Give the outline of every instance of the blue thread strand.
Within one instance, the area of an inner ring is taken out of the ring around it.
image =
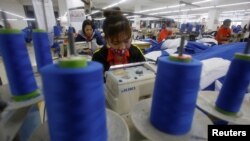
[[[38,70],[39,72],[41,68],[49,64],[51,64],[53,63],[52,56],[50,50],[49,40],[48,35],[46,32],[33,32],[32,35],[35,53],[35,56]]]
[[[21,96],[33,92],[38,89],[34,76],[32,69],[31,64],[28,53],[28,51],[25,44],[24,36],[20,33],[0,33],[0,49],[2,53],[3,60],[8,80],[8,81],[12,95],[17,96]]]
[[[224,82],[222,88],[216,101],[216,106],[221,109],[225,111],[230,112],[236,113],[240,111],[241,106],[244,99],[245,94],[250,81],[250,61],[243,60],[239,59],[233,59],[228,71]]]
[[[154,91],[150,116],[150,121],[153,126],[162,131],[169,134],[179,135],[187,133],[191,128],[196,102],[199,85],[201,70],[201,63],[197,60],[193,60],[189,63],[175,62],[168,59],[168,57],[159,58],[159,62],[158,67],[156,79]]]
[[[103,83],[103,70],[102,65],[96,62],[89,62],[87,68],[80,68],[76,69],[70,68],[61,68],[56,64],[48,65],[41,69],[42,78],[45,97],[45,101],[47,106],[49,129],[50,129],[50,136],[52,141],[107,141],[106,115],[105,110],[105,101]]]

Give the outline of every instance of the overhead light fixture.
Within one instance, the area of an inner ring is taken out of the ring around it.
[[[142,13],[156,11],[170,8],[176,8],[185,6],[185,4],[180,4],[178,5],[166,6],[157,8],[149,9],[136,12],[137,13]]]
[[[220,7],[233,6],[237,5],[250,4],[250,2],[240,2],[242,3],[237,3],[224,5],[212,6],[203,7],[195,8],[184,9],[176,11],[170,11],[158,12],[149,14],[149,15],[153,15],[166,14],[178,12],[182,12],[193,11],[202,10],[216,8]],[[250,11],[250,9],[245,10],[248,11]],[[242,9],[241,11],[243,11]]]
[[[216,8],[225,7],[232,6],[241,5],[250,4],[250,2],[243,2],[239,3],[235,3],[222,5],[215,6]]]
[[[91,12],[90,16],[91,15],[101,12],[102,11],[99,10]]]
[[[33,18],[25,18],[22,20],[29,21],[35,21],[37,19]]]
[[[134,18],[139,17],[141,16],[135,15],[131,16],[127,16],[127,18]]]
[[[19,19],[5,19],[8,21],[17,21]],[[3,19],[2,18],[2,20],[3,20]]]
[[[126,1],[127,0],[122,0],[116,3],[114,3],[103,8],[101,9],[105,9],[113,7]]]
[[[198,14],[191,14],[185,15],[187,14],[181,15],[176,15],[179,16],[198,16],[207,15],[209,13],[202,13]]]
[[[169,6],[166,8],[176,8],[181,7],[187,5],[185,4],[180,4],[178,5]]]
[[[121,0],[121,1],[114,3],[102,8],[103,10],[113,7],[122,3],[126,1],[127,0]],[[85,16],[87,16],[95,14],[100,12],[102,11],[99,10],[91,12],[92,13]]]
[[[241,13],[233,14],[233,15],[229,13],[221,13],[220,16],[244,16],[245,14],[246,13]]]
[[[156,8],[152,9],[144,10],[136,12],[137,13],[141,13],[155,11],[160,10],[167,9],[166,5],[165,7]]]
[[[20,15],[18,15],[14,13],[6,11],[2,11],[10,15],[15,16],[19,18],[23,18],[21,19],[26,18]]]
[[[205,0],[201,1],[194,2],[191,4],[199,4],[206,3],[211,1],[213,0]]]
[[[94,20],[100,20],[98,21],[105,20],[105,18],[104,18],[97,18]]]
[[[235,10],[233,11],[224,11],[221,13],[233,13],[240,12],[244,12],[246,10]]]
[[[201,10],[206,9],[216,8],[213,6],[207,6],[209,7],[204,7],[196,8],[192,8],[191,11]]]
[[[240,2],[242,3],[237,3],[229,4],[214,6],[203,7],[188,9],[179,10],[182,12],[190,11],[191,10],[195,11],[196,10],[201,10],[205,8],[206,9],[216,8],[223,7],[234,6],[239,5],[250,4],[250,2]],[[165,9],[170,8],[175,8],[179,6],[185,6],[186,3],[183,1],[180,2],[183,3],[179,5],[175,5],[166,7],[162,7],[151,9],[144,10],[136,12],[137,13],[142,13],[156,11]],[[193,5],[198,4],[200,4],[212,1],[213,0],[202,0],[204,1],[199,1],[191,3],[188,3],[192,5],[193,3]],[[156,15],[160,12],[156,13],[152,13],[148,15]],[[167,13],[169,13],[168,11]]]

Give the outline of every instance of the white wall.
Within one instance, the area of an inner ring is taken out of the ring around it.
[[[76,20],[72,21],[71,22],[70,17],[72,18],[72,15],[67,18],[69,18],[70,25],[73,26],[76,30],[77,31],[81,30],[82,26],[82,22],[85,20],[85,16],[79,16]],[[73,8],[77,7],[84,6],[84,3],[80,0],[66,0],[67,4],[67,9]],[[70,13],[69,11],[69,14],[73,12],[72,9]],[[73,11],[78,11],[76,10],[75,10]]]
[[[217,26],[219,25],[220,27],[219,18],[219,11],[216,9],[212,9],[208,11],[208,16],[207,27],[209,31],[213,31],[217,30]]]
[[[84,3],[80,0],[66,0],[67,4],[67,7],[68,9],[77,7],[84,6]]]
[[[66,3],[67,5],[66,0],[57,0],[58,2],[59,13],[59,17],[64,15],[65,13],[66,11],[67,13],[67,7]]]
[[[23,5],[16,0],[1,0],[0,9],[3,10],[25,17],[25,13],[24,10]],[[14,21],[9,21],[10,24],[12,28],[18,29],[22,29],[26,27],[27,27],[27,22],[22,20],[18,20]],[[18,17],[12,16],[9,18],[16,18]]]

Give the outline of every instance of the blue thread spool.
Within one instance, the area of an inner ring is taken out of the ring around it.
[[[157,73],[154,91],[150,116],[150,121],[152,125],[163,132],[170,134],[177,135],[181,135],[187,133],[191,128],[196,102],[199,85],[202,64],[198,60],[192,59],[188,56],[183,55],[178,57],[174,56],[166,57],[159,58],[158,68]]]
[[[68,33],[74,33],[74,28],[70,26],[68,28]]]
[[[240,108],[244,99],[245,94],[250,81],[250,56],[245,54],[236,54],[234,59],[233,59],[228,71],[224,82],[222,88],[216,101],[216,108],[218,111],[228,115],[233,115],[238,114],[236,113],[240,111]]]
[[[107,141],[106,117],[105,108],[105,102],[103,84],[103,69],[102,65],[96,62],[88,62],[80,58],[72,58],[74,59],[60,61],[59,64],[52,64],[45,67],[41,69],[42,79],[44,88],[45,100],[47,107],[50,136],[50,141]]]
[[[6,29],[2,29],[1,31],[0,29],[0,49],[2,53],[3,60],[5,67],[9,84],[11,92],[15,101],[21,101],[36,97],[39,95],[38,87],[37,86],[32,69],[31,64],[23,35],[22,34],[19,30]]]
[[[35,56],[38,70],[39,72],[41,68],[49,64],[51,64],[53,63],[52,56],[50,50],[49,40],[47,32],[46,32],[42,30],[34,30],[32,35],[35,53]]]
[[[54,32],[54,36],[57,37],[61,36],[61,30],[60,26],[54,26],[53,28]]]

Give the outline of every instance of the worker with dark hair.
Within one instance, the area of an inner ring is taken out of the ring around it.
[[[217,31],[215,39],[218,41],[218,44],[224,44],[229,42],[231,35],[231,28],[230,30],[231,20],[229,19],[227,19],[223,21],[223,24]]]
[[[87,19],[83,22],[82,27],[82,31],[80,31],[75,39],[75,42],[80,42],[85,41],[90,43],[92,45],[88,47],[90,48],[85,48],[78,54],[85,54],[92,55],[94,51],[95,51],[99,48],[105,44],[105,42],[102,36],[101,37],[101,33],[96,30],[95,31],[94,25],[92,21],[93,20]]]
[[[82,23],[82,30],[77,36],[75,39],[76,42],[87,41],[87,42],[89,41],[93,41],[91,40],[96,39],[97,44],[100,45],[104,45],[104,40],[100,34],[100,32],[96,32],[94,28],[93,22],[91,20],[87,19]]]
[[[112,8],[114,9],[109,9],[105,11],[104,10],[104,15],[106,18],[104,21],[103,26],[103,30],[105,38],[107,44],[94,53],[93,56],[92,60],[95,61],[102,63],[105,71],[109,70],[110,66],[114,65],[132,63],[145,61],[143,54],[139,48],[131,44],[132,40],[131,35],[132,37],[132,31],[129,20],[125,17],[122,14],[119,10],[119,8]]]

